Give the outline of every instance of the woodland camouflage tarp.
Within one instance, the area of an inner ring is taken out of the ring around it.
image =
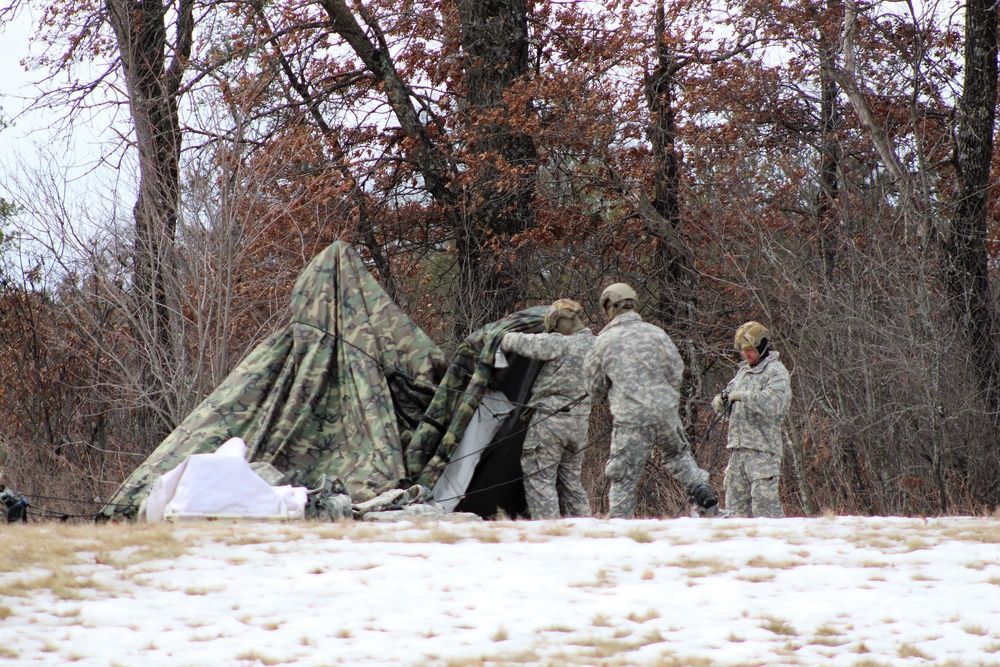
[[[547,307],[539,306],[514,313],[483,327],[466,338],[456,352],[446,374],[412,438],[406,456],[408,472],[414,480],[430,488],[437,482],[480,403],[495,376],[494,360],[503,335],[509,332],[541,332]],[[536,366],[527,381],[532,382],[537,372]],[[516,396],[508,395],[509,400],[516,400]]]
[[[100,516],[133,519],[156,478],[192,454],[213,452],[231,437],[240,436],[248,444],[247,460],[268,462],[283,472],[294,472],[293,483],[312,487],[323,474],[341,480],[356,503],[395,487],[407,474],[400,434],[417,426],[431,400],[446,363],[439,349],[382,290],[350,246],[338,241],[314,258],[298,279],[291,297],[291,322],[252,351],[224,381],[157,448],[125,482]]]

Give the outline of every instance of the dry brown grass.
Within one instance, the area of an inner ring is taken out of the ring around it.
[[[755,568],[780,569],[790,569],[802,565],[804,562],[787,559],[774,559],[761,556],[756,556],[749,559],[746,564],[750,567]]]
[[[631,530],[627,533],[627,537],[631,538],[638,543],[651,543],[655,541],[655,538],[650,535],[647,531],[636,528]]]
[[[546,626],[539,631],[544,632],[573,633],[575,629],[569,626],[565,625],[557,625],[553,626]]]
[[[165,524],[108,524],[104,525],[36,524],[4,524],[0,529],[0,537],[4,545],[4,559],[0,560],[0,573],[42,568],[54,568],[85,563],[123,568],[150,560],[180,557],[190,545],[189,541],[178,537],[173,527]]]
[[[995,521],[975,521],[947,527],[942,530],[941,534],[951,539],[958,541],[971,541],[989,544],[996,544],[1000,543],[1000,524]]]
[[[248,650],[240,653],[236,656],[237,660],[250,662],[251,664],[260,663],[268,667],[292,661],[287,660],[283,660],[275,657],[266,655],[256,650]]]
[[[929,660],[932,658],[913,644],[905,643],[899,646],[897,653],[900,658],[919,658],[925,660]]]
[[[689,577],[700,577],[717,574],[730,571],[736,568],[733,563],[717,558],[700,557],[685,555],[669,563],[670,566],[686,569]]]
[[[989,634],[989,630],[980,625],[976,624],[964,624],[961,629],[968,634],[979,636],[986,636]]]
[[[794,636],[798,634],[792,625],[785,620],[780,618],[769,616],[765,616],[761,627],[775,634],[790,636]]]
[[[645,613],[640,614],[632,612],[626,618],[630,621],[641,624],[660,617],[659,611],[649,607]]]
[[[615,586],[617,583],[611,576],[607,570],[602,568],[595,573],[595,577],[593,581],[576,582],[569,584],[570,587],[577,588],[599,588]]]
[[[776,578],[776,574],[772,571],[768,570],[762,571],[754,571],[742,573],[736,576],[735,578],[742,581],[746,581],[752,583],[760,583],[771,582]]]

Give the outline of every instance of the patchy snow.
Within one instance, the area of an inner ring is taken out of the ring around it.
[[[998,665],[1000,656],[1000,520],[980,518],[907,519],[844,517],[782,520],[690,519],[633,521],[589,519],[540,522],[434,522],[387,524],[185,524],[167,528],[187,548],[182,556],[115,566],[83,554],[72,572],[95,583],[79,600],[38,587],[26,597],[6,596],[0,603],[0,662],[5,665],[179,666],[184,665],[472,665],[489,663],[555,665]],[[44,567],[0,574],[0,587],[16,578],[45,577]],[[0,541],[16,538],[9,526],[0,530]]]

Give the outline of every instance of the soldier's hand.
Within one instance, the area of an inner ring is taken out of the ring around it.
[[[725,409],[725,400],[721,394],[717,394],[712,401],[712,406],[716,414],[722,414]]]
[[[733,403],[742,400],[743,396],[743,392],[739,391],[733,391],[728,394],[728,399],[730,403]]]

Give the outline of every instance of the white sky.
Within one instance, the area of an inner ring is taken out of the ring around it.
[[[93,581],[95,589],[57,597],[42,587],[0,601],[0,645],[5,665],[156,666],[282,665],[447,665],[509,660],[513,664],[578,665],[710,664],[714,667],[757,665],[996,665],[1000,659],[1000,519],[970,519],[840,518],[760,520],[715,519],[635,520],[578,519],[557,521],[366,524],[189,524],[165,528],[190,547],[175,559],[129,563],[130,550],[95,558],[95,545],[76,547],[79,562],[70,573]],[[15,545],[24,538],[64,540],[53,525],[0,526],[0,544]],[[4,589],[16,578],[44,580],[50,571],[26,564],[0,575]],[[99,542],[108,531],[143,530],[141,525],[82,527],[78,534]]]
[[[21,204],[27,202],[29,211],[8,225],[21,233],[19,250],[6,258],[26,269],[40,263],[51,267],[54,257],[68,253],[65,231],[61,231],[58,222],[67,225],[78,238],[87,236],[87,230],[96,224],[107,224],[123,211],[130,212],[135,196],[134,167],[127,161],[119,165],[120,154],[111,156],[115,162],[103,161],[120,143],[111,109],[98,109],[81,114],[70,132],[64,121],[69,112],[64,107],[25,111],[48,84],[34,85],[46,75],[45,71],[26,71],[21,62],[30,55],[39,56],[39,46],[30,44],[36,31],[37,8],[24,6],[13,21],[0,25],[0,107],[10,126],[0,131],[0,196]],[[129,127],[118,129],[127,134]]]

